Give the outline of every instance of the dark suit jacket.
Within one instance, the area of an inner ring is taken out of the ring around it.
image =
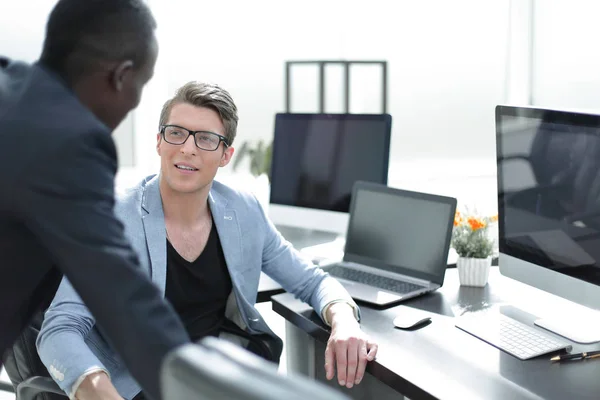
[[[37,64],[10,63],[0,70],[0,354],[12,344],[35,311],[49,304],[64,272],[97,319],[100,327],[120,354],[134,376],[152,398],[159,398],[159,374],[161,362],[167,352],[189,340],[184,328],[170,306],[165,304],[159,291],[139,268],[137,257],[124,237],[123,227],[113,214],[116,153],[109,129],[84,107],[58,77]]]

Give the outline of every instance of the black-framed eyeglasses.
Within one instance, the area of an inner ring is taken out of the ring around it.
[[[212,132],[204,131],[191,131],[185,128],[175,125],[162,125],[160,128],[160,132],[165,141],[170,144],[177,145],[181,145],[186,142],[190,135],[194,136],[194,141],[197,147],[206,151],[216,151],[222,141],[227,148],[229,145],[226,137]]]

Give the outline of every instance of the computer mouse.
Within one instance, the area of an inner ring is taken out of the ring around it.
[[[426,312],[408,307],[402,306],[399,310],[398,315],[394,318],[393,322],[394,326],[403,329],[410,329],[422,325],[431,320],[431,318]]]

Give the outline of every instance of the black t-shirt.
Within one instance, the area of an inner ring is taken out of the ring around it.
[[[227,300],[232,289],[232,284],[217,231],[213,224],[205,248],[196,260],[189,262],[183,258],[167,239],[167,272],[165,297],[170,301],[183,322],[191,339],[195,342],[206,336],[217,336],[225,319],[224,314]]]
[[[222,330],[248,338],[252,337],[233,323],[226,320],[224,314],[228,297],[232,289],[232,285],[218,233],[213,223],[205,249],[196,260],[190,263],[179,255],[167,239],[167,273],[165,297],[170,301],[183,322],[192,340],[197,341],[208,335],[217,336]],[[251,341],[248,350],[264,358],[270,359],[268,351]],[[145,394],[141,391],[133,400],[146,400]],[[263,342],[268,335],[257,335],[257,343]],[[277,363],[281,349],[277,354]]]

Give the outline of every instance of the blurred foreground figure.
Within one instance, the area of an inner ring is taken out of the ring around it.
[[[34,65],[6,60],[0,64],[0,247],[0,353],[9,348],[36,312],[48,307],[64,273],[90,309],[100,327],[123,359],[133,375],[152,399],[159,399],[159,374],[161,362],[167,353],[189,339],[173,309],[165,303],[159,291],[140,270],[137,257],[124,236],[122,224],[114,217],[114,178],[117,168],[116,153],[111,132],[139,102],[144,85],[151,79],[158,51],[154,33],[155,21],[146,5],[140,0],[60,0],[48,20],[42,55]]]

